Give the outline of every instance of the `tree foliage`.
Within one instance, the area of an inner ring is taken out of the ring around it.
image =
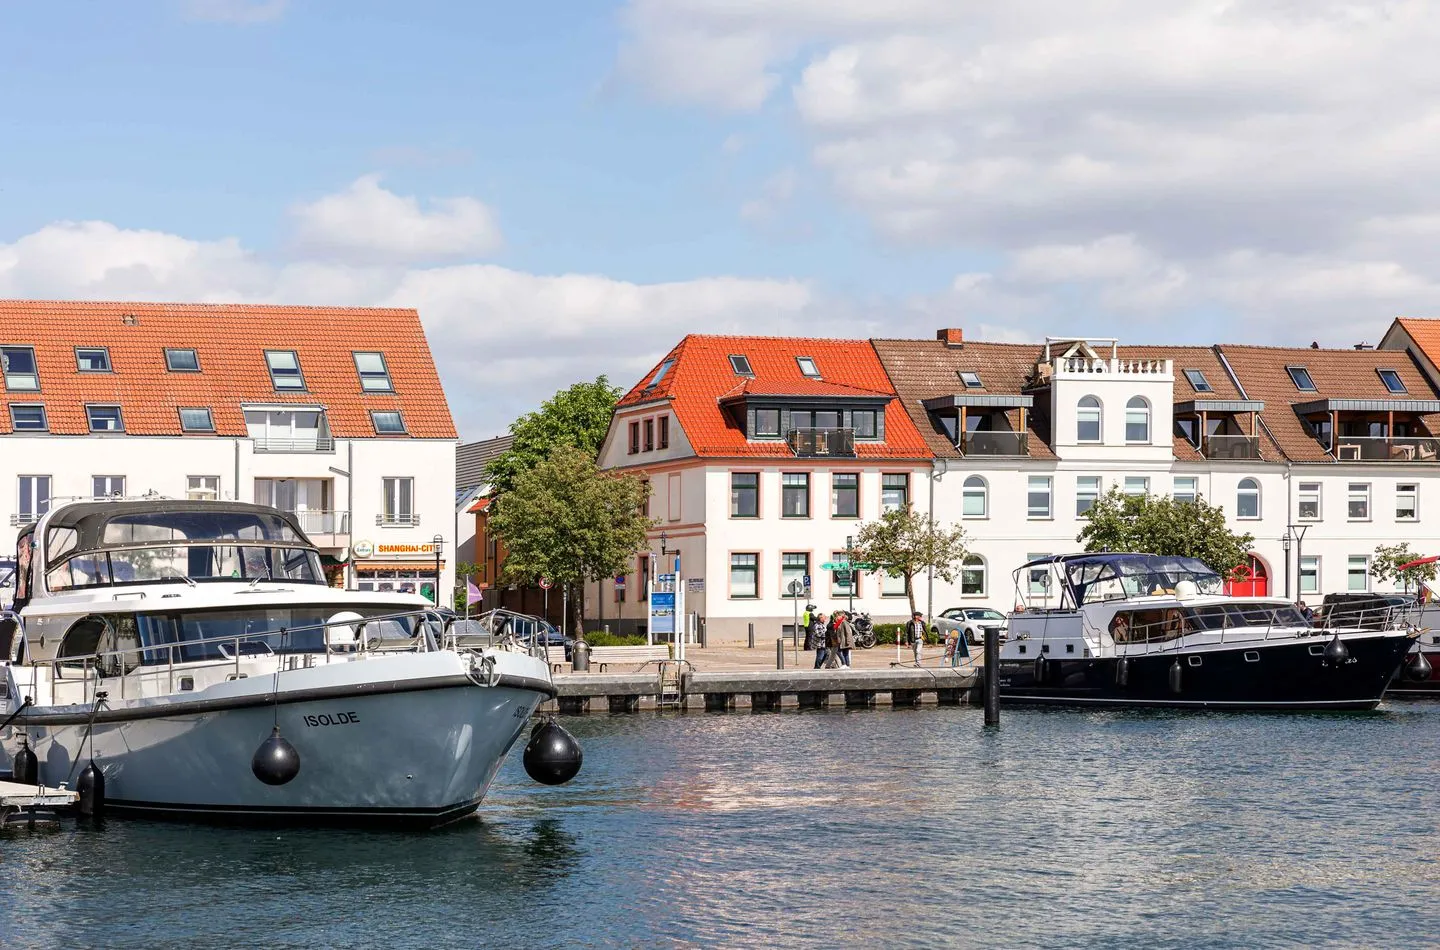
[[[863,524],[858,531],[851,561],[875,565],[877,570],[896,576],[904,576],[906,593],[912,614],[916,610],[913,582],[915,576],[930,569],[947,583],[953,583],[967,554],[965,532],[958,526],[933,525],[930,520],[909,506],[884,513],[878,520]]]
[[[1088,522],[1077,539],[1089,551],[1133,552],[1197,558],[1223,577],[1229,577],[1235,569],[1245,563],[1254,540],[1252,534],[1240,534],[1230,531],[1223,508],[1200,500],[1180,502],[1169,496],[1132,495],[1113,488],[1099,499],[1087,514]]]
[[[1420,555],[1411,550],[1407,543],[1402,542],[1394,545],[1378,545],[1371,560],[1370,575],[1379,580],[1400,583],[1405,591],[1419,588],[1421,582],[1435,580],[1437,572],[1437,564],[1432,562],[1414,566],[1402,571],[1401,566],[1418,559]]]
[[[581,447],[562,445],[533,467],[518,472],[511,488],[496,499],[489,526],[508,548],[503,572],[508,582],[534,583],[543,577],[578,592],[586,581],[624,573],[636,553],[646,547],[646,534],[652,523],[641,511],[646,488],[639,477],[601,473],[592,454]],[[583,631],[584,597],[575,596],[575,632]]]
[[[493,493],[499,495],[511,490],[520,474],[541,464],[557,446],[571,446],[581,449],[593,459],[597,456],[606,435],[621,390],[610,385],[607,376],[601,375],[593,382],[577,383],[557,393],[537,410],[521,416],[509,427],[514,439],[511,448],[496,458],[487,466],[486,477],[493,487]]]

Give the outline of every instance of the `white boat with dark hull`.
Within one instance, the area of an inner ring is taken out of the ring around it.
[[[0,743],[18,773],[32,750],[43,784],[72,783],[91,760],[103,775],[105,808],[118,812],[202,819],[438,825],[472,812],[538,704],[555,693],[546,662],[517,649],[458,648],[427,601],[415,595],[345,591],[325,586],[317,554],[290,515],[238,502],[146,501],[72,504],[52,511],[20,536],[15,607],[0,623]],[[266,743],[274,728],[282,741]]]
[[[1059,607],[1028,606],[1010,616],[1010,639],[1000,647],[998,675],[1001,702],[1109,706],[1301,710],[1308,709],[1370,709],[1377,705],[1413,643],[1413,635],[1399,619],[1381,629],[1317,629],[1290,602],[1279,598],[1225,596],[1221,577],[1198,560],[1150,555],[1102,553],[1051,557],[1031,562],[1016,572],[1018,590],[1027,590],[1044,571],[1046,590],[1059,589]]]

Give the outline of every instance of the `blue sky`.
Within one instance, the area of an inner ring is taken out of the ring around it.
[[[684,331],[915,336],[949,324],[995,340],[1083,332],[1149,342],[1349,343],[1378,337],[1395,313],[1428,313],[1439,273],[1422,249],[1440,224],[1429,174],[1440,154],[1429,56],[1440,25],[1425,4],[1399,2],[1373,18],[1339,2],[1150,5],[1139,0],[1021,0],[1001,8],[968,0],[664,0],[527,4],[297,0],[147,0],[102,4],[59,1],[0,6],[7,53],[0,66],[6,97],[0,158],[0,295],[229,300],[419,306],[464,437],[492,435],[560,385],[604,372],[627,386]]]

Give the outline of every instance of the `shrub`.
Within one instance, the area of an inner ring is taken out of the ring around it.
[[[877,644],[895,645],[899,636],[900,642],[908,646],[908,639],[904,631],[907,624],[903,623],[876,623],[874,627]],[[943,642],[943,637],[931,629],[926,632],[925,641],[926,645],[937,645]]]
[[[639,635],[622,635],[600,631],[586,632],[584,639],[591,647],[602,646],[641,646],[646,645],[646,637]]]

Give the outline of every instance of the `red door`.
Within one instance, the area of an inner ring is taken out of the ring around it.
[[[1253,554],[1248,557],[1246,562],[1236,568],[1226,585],[1226,593],[1232,596],[1268,596],[1268,574],[1263,561]]]

